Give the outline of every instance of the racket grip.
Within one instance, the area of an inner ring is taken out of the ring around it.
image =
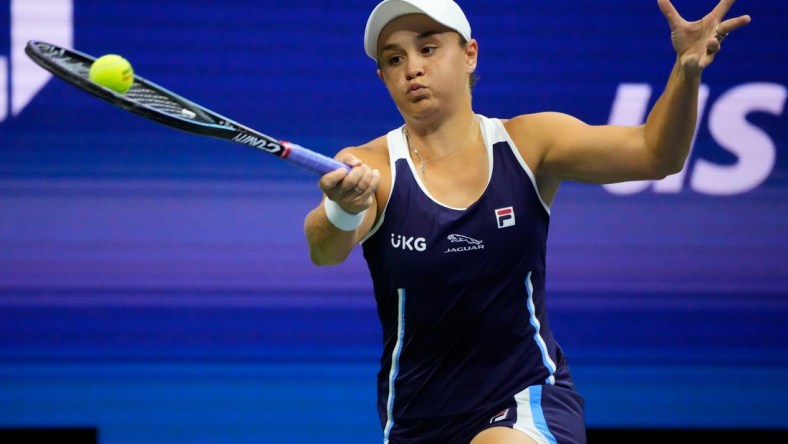
[[[287,154],[282,158],[300,167],[322,175],[335,170],[339,168],[343,168],[349,171],[351,167],[334,159],[303,147],[295,143],[282,141],[282,145],[287,149]]]

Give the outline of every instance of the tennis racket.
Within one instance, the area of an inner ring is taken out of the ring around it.
[[[211,111],[135,74],[132,86],[124,95],[92,82],[89,78],[89,70],[96,57],[41,41],[29,40],[24,51],[36,63],[54,75],[76,87],[130,112],[173,128],[197,135],[219,138],[238,143],[270,153],[297,166],[321,175],[342,168],[349,170],[349,166],[324,155],[313,151],[296,144],[273,138]]]

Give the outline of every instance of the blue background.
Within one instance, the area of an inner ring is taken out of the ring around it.
[[[381,438],[374,397],[380,334],[366,269],[358,251],[339,267],[315,267],[309,262],[302,230],[303,217],[320,199],[315,176],[256,150],[219,140],[188,135],[129,114],[53,78],[20,113],[0,121],[0,427],[97,426],[102,443],[198,442],[376,442]],[[772,0],[740,0],[730,15],[751,13],[754,23],[734,33],[702,79],[710,94],[681,191],[615,195],[596,185],[564,183],[553,207],[549,245],[548,302],[552,324],[587,402],[587,425],[594,428],[788,429],[788,138],[785,112],[748,111],[746,119],[773,143],[776,154],[769,176],[750,191],[722,196],[698,191],[689,185],[697,160],[735,166],[737,158],[710,129],[710,110],[738,86],[766,83],[785,91],[788,84],[787,6]],[[402,123],[362,47],[363,27],[375,1],[166,1],[95,2],[73,1],[74,48],[90,54],[120,53],[132,61],[137,74],[260,131],[332,155],[341,147],[365,143]],[[593,124],[607,123],[620,84],[646,84],[659,94],[675,59],[666,23],[654,0],[544,2],[497,0],[481,2],[461,1],[480,46],[479,83],[474,91],[475,111],[495,118],[546,110],[565,111]],[[675,0],[676,7],[688,20],[702,17],[715,2]],[[9,56],[13,38],[0,32],[0,55]],[[4,1],[0,22],[11,24],[10,2]],[[48,1],[41,1],[42,34],[45,28]]]

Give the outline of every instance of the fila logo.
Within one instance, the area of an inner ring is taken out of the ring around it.
[[[509,409],[505,409],[492,417],[490,420],[490,423],[493,423],[501,421],[506,419],[508,415],[509,411]]]
[[[512,206],[504,208],[494,210],[498,228],[503,228],[513,226],[515,225],[515,216]]]

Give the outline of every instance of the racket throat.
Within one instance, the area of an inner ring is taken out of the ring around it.
[[[287,150],[278,142],[268,139],[259,137],[245,133],[239,133],[231,139],[236,142],[266,151],[272,154],[278,155],[279,157],[286,158],[283,152]]]

